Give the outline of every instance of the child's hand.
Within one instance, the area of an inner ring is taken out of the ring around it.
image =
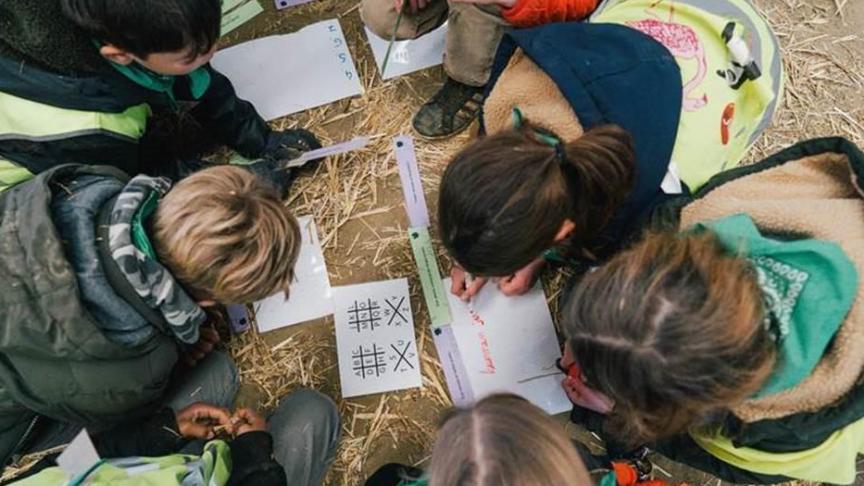
[[[488,279],[480,277],[473,277],[473,279],[468,279],[468,273],[463,269],[457,265],[453,265],[451,269],[451,292],[462,300],[466,302],[470,301],[482,288],[486,283]],[[471,280],[470,285],[467,281]]]
[[[502,278],[498,281],[499,288],[505,295],[512,296],[522,295],[530,291],[536,281],[538,274],[546,262],[541,258],[534,261],[527,266],[508,277]]]
[[[394,0],[394,6],[397,12],[400,12],[403,7],[403,2],[408,2],[409,6],[408,7],[409,12],[415,13],[423,9],[430,4],[434,0]]]
[[[266,420],[255,411],[249,408],[241,408],[235,412],[234,416],[231,419],[236,428],[236,435],[239,436],[249,432],[258,431],[266,431]]]
[[[177,428],[182,437],[190,439],[201,439],[208,440],[214,438],[219,431],[224,431],[230,435],[233,431],[233,427],[230,415],[227,410],[204,403],[199,402],[191,405],[181,410],[176,414]]]

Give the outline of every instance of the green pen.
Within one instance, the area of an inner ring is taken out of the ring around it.
[[[395,42],[399,27],[400,27],[403,16],[406,10],[410,0],[403,0],[402,5],[397,16],[396,22],[393,30],[387,50],[385,54],[384,60],[382,65],[381,74],[382,79],[384,78],[388,64],[390,55]]]

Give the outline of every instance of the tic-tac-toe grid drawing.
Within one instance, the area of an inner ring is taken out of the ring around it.
[[[422,385],[407,279],[401,279],[334,288],[334,300],[337,347],[343,398],[416,387]]]

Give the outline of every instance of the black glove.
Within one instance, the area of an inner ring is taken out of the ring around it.
[[[280,132],[273,131],[268,136],[264,151],[261,156],[266,159],[287,161],[296,158],[302,153],[321,148],[321,144],[312,132],[304,129],[294,129]]]
[[[270,133],[267,140],[267,144],[263,153],[263,159],[245,167],[258,176],[274,184],[282,195],[286,194],[297,174],[297,169],[287,169],[283,166],[288,162],[299,157],[302,153],[321,148],[321,144],[311,132],[301,129]],[[306,162],[303,168],[315,166],[320,159]]]

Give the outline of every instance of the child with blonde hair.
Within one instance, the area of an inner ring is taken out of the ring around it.
[[[425,473],[392,463],[382,468],[366,482],[367,486],[401,485],[462,486],[591,485],[591,480],[578,452],[562,427],[540,409],[518,396],[502,394],[488,397],[469,408],[455,409],[445,417],[439,429],[429,467]]]
[[[210,353],[219,338],[214,329],[206,325],[205,308],[218,304],[248,303],[288,289],[300,244],[299,226],[273,185],[241,167],[219,166],[197,172],[172,187],[167,179],[142,176],[131,178],[113,167],[64,165],[44,172],[0,194],[0,323],[6,331],[0,339],[0,400],[11,405],[0,411],[0,456],[4,461],[13,455],[49,448],[82,426],[98,426],[130,420],[166,401],[176,411],[193,399],[228,407],[238,387],[235,367],[223,353]],[[180,357],[197,366],[192,371],[179,373],[181,385],[164,397]]]

